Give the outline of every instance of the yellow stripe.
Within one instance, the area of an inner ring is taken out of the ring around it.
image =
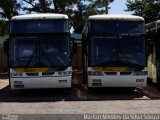
[[[105,72],[122,72],[127,71],[127,67],[93,67],[92,69],[96,72],[104,71]]]
[[[14,68],[13,70],[18,73],[19,72],[47,72],[48,70],[48,68]]]

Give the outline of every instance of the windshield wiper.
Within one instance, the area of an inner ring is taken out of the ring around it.
[[[41,51],[43,55],[44,55],[46,59],[50,64],[51,66],[55,66],[52,62],[50,58],[49,58],[47,54],[45,54],[45,53],[42,49]]]
[[[126,60],[122,62],[120,56],[119,58],[119,62],[120,64],[124,64],[130,66],[142,66],[136,62],[138,61],[135,62],[137,63],[135,63],[130,60],[137,60],[132,58],[127,57],[127,55],[123,52],[122,51],[120,55],[123,55],[125,59]],[[125,64],[125,62],[126,62],[126,63]]]
[[[36,47],[35,47],[33,52],[32,53],[32,54],[27,62],[26,67],[29,67],[32,60],[36,53]]]

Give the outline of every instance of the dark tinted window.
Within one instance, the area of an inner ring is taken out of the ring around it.
[[[69,32],[68,20],[19,20],[15,21],[12,21],[11,26],[11,33],[45,33],[60,32]]]
[[[97,37],[98,36],[92,37],[89,41],[89,66],[122,66],[126,67],[131,66],[144,66],[146,65],[146,61],[145,42],[145,36],[143,35],[133,35],[135,36],[124,35],[122,36],[121,35],[117,36]]]
[[[28,39],[22,38],[16,38],[12,39],[11,45],[12,49],[11,54],[11,66],[14,67],[37,67],[44,66],[42,67],[57,66],[69,66],[69,57],[70,53],[69,42],[69,36],[56,36],[54,37],[44,37],[26,38]]]
[[[141,33],[143,32],[144,34],[144,22],[138,21],[90,21],[90,31],[93,33]]]

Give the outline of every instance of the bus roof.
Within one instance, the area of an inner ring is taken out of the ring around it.
[[[68,16],[64,14],[59,14],[47,13],[43,13],[41,14],[32,14],[20,15],[12,17],[11,21],[12,20],[26,20],[41,19],[68,19]]]
[[[139,16],[131,15],[117,14],[105,14],[103,15],[97,15],[89,16],[88,20],[107,20],[122,21],[144,21],[144,18]]]

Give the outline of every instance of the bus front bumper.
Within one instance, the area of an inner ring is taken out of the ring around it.
[[[146,87],[147,85],[147,76],[88,76],[88,87]]]
[[[73,77],[69,76],[65,76],[61,77],[63,76],[59,77],[60,76],[56,77],[55,76],[53,77],[24,77],[26,78],[22,77],[18,77],[10,78],[11,89],[33,89],[48,88],[71,88],[71,78]]]

